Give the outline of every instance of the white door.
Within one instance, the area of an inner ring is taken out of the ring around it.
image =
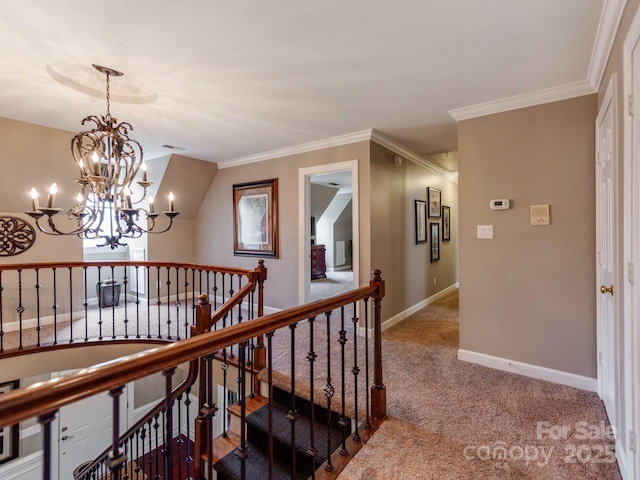
[[[112,433],[113,399],[107,392],[105,392],[61,408],[58,417],[59,463],[58,461],[59,479],[73,479],[73,470],[86,461],[93,460],[113,443]],[[120,419],[121,417],[120,433],[124,433],[126,427],[127,409],[127,395],[125,390],[120,397]],[[72,372],[61,372],[62,375]]]
[[[616,159],[615,138],[615,112],[614,79],[610,84],[599,111],[596,123],[597,130],[596,167],[596,207],[597,291],[598,379],[599,393],[605,405],[611,425],[617,427],[617,406],[619,391],[617,353],[618,327],[614,302],[615,289],[614,285],[615,271],[614,199],[615,192],[614,173]]]

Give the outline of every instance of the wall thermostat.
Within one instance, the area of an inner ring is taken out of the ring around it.
[[[509,200],[507,199],[494,199],[490,201],[490,209],[495,210],[499,210],[508,209],[510,204]]]

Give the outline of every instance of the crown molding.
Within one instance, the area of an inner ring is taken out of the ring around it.
[[[373,130],[369,129],[344,135],[284,148],[224,161],[218,162],[218,168],[223,169],[260,162],[264,161],[323,149],[338,146],[365,141],[371,140]]]
[[[456,121],[460,121],[483,116],[577,97],[598,92],[627,0],[604,0],[588,71],[587,79],[585,80],[524,94],[484,103],[451,110],[448,112]]]
[[[508,111],[572,98],[595,93],[595,88],[586,80],[581,81],[524,94],[462,108],[447,111],[457,122],[469,119]]]
[[[376,129],[372,130],[371,141],[372,141],[390,150],[408,160],[423,167],[453,183],[458,185],[458,179],[457,175],[443,168],[439,165],[419,155],[385,136]]]
[[[599,89],[615,38],[627,0],[605,0],[604,2],[595,40],[587,78],[596,91]]]
[[[327,139],[261,153],[244,157],[218,162],[218,168],[223,169],[255,163],[297,154],[305,153],[322,149],[354,143],[362,141],[373,141],[408,160],[421,166],[435,173],[456,184],[458,183],[457,175],[443,168],[437,164],[419,155],[385,136],[375,129],[370,129],[344,135],[333,137]]]

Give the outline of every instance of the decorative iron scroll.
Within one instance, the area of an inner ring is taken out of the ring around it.
[[[0,256],[12,256],[20,254],[29,249],[35,243],[35,231],[33,227],[22,219],[18,217],[10,216],[0,216]]]

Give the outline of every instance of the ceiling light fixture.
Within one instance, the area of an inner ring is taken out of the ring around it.
[[[106,75],[106,116],[91,115],[85,118],[81,123],[92,122],[96,127],[73,136],[71,147],[74,159],[80,170],[80,178],[74,180],[82,187],[76,198],[76,205],[65,214],[76,225],[68,230],[61,230],[54,221],[54,216],[64,210],[53,206],[58,187],[55,182],[50,187],[46,207],[40,207],[36,188],[31,189],[32,211],[25,212],[35,219],[37,226],[42,233],[53,235],[76,235],[83,239],[104,241],[99,247],[108,246],[112,249],[127,245],[121,239],[141,237],[145,233],[164,233],[172,227],[174,217],[179,214],[174,209],[173,193],[169,194],[169,210],[162,212],[169,220],[166,228],[156,231],[156,219],[161,214],[155,213],[153,198],[148,199],[148,210],[133,207],[147,198],[147,189],[153,184],[147,181],[146,165],[143,161],[142,146],[135,140],[129,138],[129,130],[134,130],[130,123],[117,121],[110,113],[110,77],[120,77],[123,73],[103,66],[93,65],[95,69]],[[134,190],[138,191],[140,198],[132,202]],[[48,229],[41,225],[41,219],[46,216]],[[141,170],[141,181],[134,182],[137,172]],[[145,226],[139,224],[141,212],[144,216]]]

